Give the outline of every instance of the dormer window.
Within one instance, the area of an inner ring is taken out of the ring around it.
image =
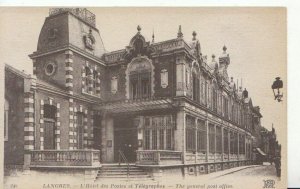
[[[57,33],[59,31],[55,28],[50,28],[48,31],[48,38],[49,40],[53,40],[57,37]]]

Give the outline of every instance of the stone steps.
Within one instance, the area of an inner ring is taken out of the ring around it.
[[[96,180],[105,179],[119,179],[124,180],[122,179],[139,180],[153,180],[152,178],[149,174],[139,167],[133,166],[135,165],[130,165],[129,169],[129,173],[127,176],[127,166],[125,165],[105,165],[99,169],[97,175]]]

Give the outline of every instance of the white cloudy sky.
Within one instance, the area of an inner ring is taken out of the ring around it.
[[[231,63],[229,67],[229,75],[234,77],[234,80],[243,78],[243,87],[246,87],[252,100],[254,105],[260,105],[263,116],[262,123],[266,128],[271,129],[272,122],[279,133],[279,138],[286,139],[286,104],[274,101],[271,85],[277,76],[282,77],[286,83],[286,50],[286,13],[284,8],[183,8],[125,8],[103,8],[99,9],[93,8],[89,9],[96,14],[97,26],[100,31],[106,50],[110,51],[123,48],[128,45],[130,40],[136,32],[136,28],[138,24],[142,27],[141,33],[150,41],[154,29],[156,43],[157,42],[177,37],[178,25],[181,25],[184,38],[188,41],[192,39],[192,31],[197,31],[197,37],[200,41],[203,54],[208,56],[210,62],[212,53],[218,55],[222,53],[222,48],[225,43],[227,50],[231,58]],[[39,33],[45,18],[48,14],[48,8],[0,8],[0,44],[1,48],[0,53],[1,61],[32,74],[32,63],[28,55],[36,50]]]

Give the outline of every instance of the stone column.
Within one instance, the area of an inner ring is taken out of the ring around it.
[[[35,130],[34,125],[35,127],[34,120],[34,95],[35,94],[27,92],[29,93],[25,93],[24,104],[25,109],[24,110],[25,115],[24,122],[24,151],[25,149],[24,158],[24,169],[29,169],[31,158],[30,150],[34,150],[34,145],[35,147],[34,141],[35,137],[34,134]]]
[[[106,158],[107,162],[114,162],[114,121],[112,117],[108,116],[106,119],[106,131],[105,133],[106,137]],[[110,146],[107,145],[108,143],[112,145]]]
[[[214,124],[214,142],[215,140],[214,145],[214,162],[216,162],[216,149],[217,143],[216,136],[217,136],[216,133],[217,135],[216,130],[216,124]]]
[[[137,135],[138,139],[138,143],[140,143],[143,145],[143,116],[139,116],[135,118],[134,121],[136,125],[138,134]],[[139,146],[138,145],[138,150],[143,150],[143,146],[141,146],[138,144]]]
[[[207,148],[206,151],[206,162],[208,162],[209,158],[209,129],[208,120],[205,121],[206,127],[206,145],[207,143],[206,148]]]
[[[197,153],[198,155],[197,151],[198,147],[197,141],[198,137],[198,131],[197,133],[198,127],[197,126],[198,120],[196,116],[195,119],[195,133],[196,131],[195,136],[196,136],[195,139],[195,163],[199,162],[197,160]],[[197,174],[197,171],[196,172]]]
[[[221,134],[222,148],[222,154],[221,159],[223,163],[224,160],[224,128],[225,127],[221,126]]]
[[[106,139],[107,141],[106,136],[106,120],[107,114],[106,112],[102,112],[101,127],[101,153],[100,151],[101,155],[101,159],[103,162],[107,162],[106,153]]]
[[[186,136],[185,132],[186,128],[186,114],[184,110],[185,109],[181,109],[177,112],[177,116],[176,119],[177,119],[176,123],[175,140],[175,150],[177,151],[182,151],[183,163],[185,163],[185,159],[186,145]]]
[[[239,143],[240,135],[241,134],[237,133],[238,140],[237,141],[237,160],[239,160]]]

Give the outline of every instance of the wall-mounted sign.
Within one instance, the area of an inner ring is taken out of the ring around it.
[[[107,147],[112,147],[112,140],[107,140]]]
[[[168,71],[166,69],[162,69],[164,70],[161,70],[161,86],[162,88],[166,88],[168,85]]]
[[[116,76],[113,76],[111,80],[111,91],[114,95],[117,91],[118,89],[118,80]]]

